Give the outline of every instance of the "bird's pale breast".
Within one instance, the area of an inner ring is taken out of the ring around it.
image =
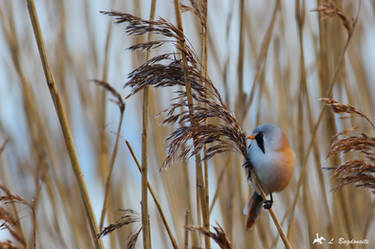
[[[249,148],[249,154],[250,160],[253,165],[256,174],[258,178],[266,193],[278,192],[283,190],[288,184],[290,180],[293,173],[294,165],[294,152],[290,149],[285,150],[281,151],[264,153],[251,153],[251,150],[255,150],[258,148],[251,146],[254,148]]]

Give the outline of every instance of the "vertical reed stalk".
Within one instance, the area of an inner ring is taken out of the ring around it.
[[[150,218],[149,220],[148,205],[147,187],[148,179],[148,136],[149,124],[148,126],[149,120],[149,90],[146,86],[143,93],[143,119],[142,142],[142,226],[144,249],[151,249]],[[150,15],[149,19],[153,20],[155,16],[156,0],[151,0],[151,4]],[[151,50],[147,48],[146,61],[150,58]],[[148,42],[152,41],[152,32],[148,32]],[[150,24],[151,29],[152,28],[153,24]]]
[[[201,32],[202,30],[201,39],[202,49],[201,60],[202,62],[201,71],[206,79],[208,73],[207,70],[208,63],[207,52],[207,44],[208,40],[207,31],[207,22],[208,14],[207,16],[208,7],[207,9],[208,1],[206,0],[202,0],[201,8],[203,13],[202,17],[201,17],[203,21],[202,23]],[[208,162],[206,159],[204,162],[204,177],[205,175],[204,184],[204,193],[205,211],[203,219],[204,223],[204,227],[208,230],[210,229],[210,225],[209,198],[209,191]],[[208,243],[206,239],[206,248],[210,248],[211,247],[209,239],[208,238]],[[207,147],[205,144],[204,149],[204,156],[206,156]],[[206,125],[207,124],[207,120],[205,120]],[[207,108],[207,103],[205,105]]]
[[[98,249],[104,249],[101,239],[96,239],[96,235],[98,231],[97,225],[93,210],[86,186],[76,152],[73,141],[70,129],[59,94],[58,94],[54,77],[49,62],[38,18],[34,1],[32,0],[27,0],[28,9],[38,47],[39,53],[43,66],[43,68],[47,83],[60,123],[64,137],[65,142],[69,155],[74,173],[79,186],[80,192],[85,208],[86,214],[88,218],[92,237],[95,243],[95,247]]]
[[[203,219],[204,224],[209,224],[209,215],[208,210],[205,199],[205,195],[202,165],[201,164],[201,159],[199,153],[195,157],[196,170],[197,194],[197,201],[199,198],[201,206]],[[195,128],[196,124],[194,116],[193,101],[191,89],[191,82],[186,79],[186,90],[187,98],[189,106],[189,111],[192,118],[191,118],[193,122],[192,126]],[[174,0],[175,5],[175,9],[178,29],[183,33],[183,28],[181,10],[180,0]],[[185,80],[188,73],[188,62],[185,54],[181,53],[182,58],[185,69]],[[206,248],[210,249],[210,239],[205,235],[205,242]],[[186,46],[185,40],[181,41],[180,39],[179,44],[183,52]],[[199,205],[197,202],[198,209],[198,214],[199,212]],[[195,145],[195,140],[194,143]]]

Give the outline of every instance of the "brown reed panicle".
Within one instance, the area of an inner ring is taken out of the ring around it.
[[[218,226],[213,226],[215,232],[212,232],[208,230],[203,227],[197,226],[190,226],[184,227],[188,230],[193,231],[198,231],[206,236],[210,237],[211,238],[218,244],[220,248],[225,249],[231,249],[233,248],[231,242],[230,242],[228,237],[223,228],[218,224],[216,225]]]
[[[321,13],[322,13],[322,18],[326,19],[325,18],[337,16],[339,18],[346,29],[349,35],[353,32],[353,28],[355,21],[351,22],[347,17],[342,9],[336,6],[335,3],[331,2],[323,2],[318,8],[311,10],[313,11],[317,11]],[[362,2],[360,1],[359,0],[360,3],[359,4]]]
[[[167,137],[169,144],[164,166],[169,166],[174,158],[188,158],[198,154],[205,145],[207,146],[206,156],[202,159],[208,160],[218,153],[234,150],[240,151],[246,160],[246,136],[234,115],[224,103],[218,91],[210,80],[202,74],[199,60],[191,47],[187,44],[186,48],[182,49],[176,41],[187,40],[181,31],[172,24],[161,18],[155,21],[144,20],[126,13],[101,11],[101,13],[115,17],[116,23],[126,23],[126,32],[130,35],[142,35],[149,32],[160,35],[163,39],[150,42],[136,44],[130,47],[131,50],[150,49],[167,44],[173,44],[176,50],[185,54],[188,61],[188,72],[186,80],[184,66],[181,60],[177,59],[176,51],[155,56],[129,74],[130,80],[124,85],[133,89],[126,99],[147,86],[159,87],[184,86],[187,81],[191,82],[192,96],[195,101],[193,105],[194,116],[190,115],[186,91],[176,91],[177,97],[173,98],[170,107],[165,111],[166,117],[162,124],[179,124],[178,128]],[[192,127],[193,117],[197,126]]]
[[[126,225],[131,224],[137,222],[139,222],[139,216],[137,212],[131,209],[124,209],[126,210],[121,210],[124,214],[114,223],[111,224],[104,228],[103,229],[97,236],[98,239]]]
[[[348,160],[336,167],[329,167],[325,169],[334,170],[334,175],[338,180],[339,183],[336,189],[348,184],[353,184],[358,187],[365,187],[371,189],[374,194],[375,192],[375,138],[364,133],[355,132],[355,129],[351,128],[336,134],[332,142],[328,156],[329,157],[336,155],[343,155],[351,151],[357,153],[357,159]],[[364,114],[357,110],[354,106],[342,104],[331,98],[324,98],[323,101],[332,108],[335,113],[339,113],[356,114],[365,119],[372,127],[375,132],[375,127],[372,121]],[[357,133],[350,136],[349,133]]]

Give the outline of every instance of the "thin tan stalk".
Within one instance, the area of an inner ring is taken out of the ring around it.
[[[105,131],[106,115],[106,101],[107,91],[104,87],[100,92],[100,96],[102,104],[100,115],[100,154],[99,161],[102,168],[102,172],[105,172],[107,162],[108,154],[108,142],[107,135]],[[107,82],[109,63],[109,51],[112,34],[112,23],[109,23],[106,38],[104,58],[103,65],[103,70],[102,81]],[[111,175],[113,167],[112,164],[112,160],[114,163],[113,156],[115,151],[114,149],[110,164],[110,168],[108,174],[105,184],[105,194],[102,211],[99,224],[99,230],[101,231],[103,227],[104,223],[105,214],[107,207],[107,199],[109,188],[107,181],[108,181]],[[117,155],[117,148],[118,144],[117,137],[119,137],[119,133],[121,128],[119,124],[119,128],[118,130],[115,145],[116,153]],[[123,117],[120,118],[120,124],[122,121]],[[122,111],[120,115],[122,116]],[[111,233],[111,238],[113,235]],[[103,176],[104,179],[104,173]]]
[[[208,72],[208,67],[207,69],[208,64],[207,49],[208,38],[207,29],[207,17],[208,19],[207,12],[208,11],[207,4],[207,0],[202,0],[201,8],[203,13],[202,17],[201,17],[203,21],[202,24],[202,52],[201,56],[202,60],[202,66],[201,71],[206,79]],[[204,221],[204,227],[207,229],[211,228],[210,227],[210,212],[208,211],[209,203],[209,191],[208,162],[206,159],[204,162],[204,200],[206,209],[206,213],[202,214],[206,217],[203,217]],[[207,147],[205,144],[204,149],[204,156],[206,156]],[[206,247],[209,248],[211,247],[210,242],[207,246],[207,239],[206,242]],[[207,124],[207,120],[205,120],[206,125]]]
[[[161,217],[163,223],[167,231],[169,237],[171,241],[172,245],[174,249],[178,249],[178,247],[175,239],[173,235],[171,230],[164,213],[160,203],[157,197],[156,196],[154,191],[149,182],[147,182],[147,187],[151,194]],[[126,144],[138,168],[141,174],[142,174],[142,169],[140,164],[129,142],[127,141],[126,140]]]
[[[237,67],[238,87],[238,94],[237,101],[236,105],[237,105],[236,111],[239,113],[242,108],[244,96],[243,85],[243,77],[244,57],[244,35],[243,37],[244,29],[244,20],[245,4],[244,0],[241,0],[239,8],[240,12],[240,23],[239,44],[239,48],[238,63]],[[240,123],[242,123],[242,114],[241,116],[239,115],[240,119]]]
[[[120,134],[122,126],[124,113],[124,109],[121,109],[120,119],[119,121],[116,138],[115,144],[112,155],[110,163],[110,168],[105,183],[105,193],[100,220],[99,230],[101,231],[103,227],[107,207],[108,197],[109,197],[112,174],[114,166],[117,156],[119,142],[120,138]]]
[[[144,249],[151,249],[150,219],[149,220],[148,205],[147,187],[148,179],[148,147],[149,113],[149,91],[148,86],[144,89],[143,96],[143,119],[142,142],[142,225],[143,241]],[[152,0],[151,3],[150,15],[149,19],[153,20],[155,16],[156,0]],[[150,58],[151,50],[147,48],[146,62]],[[148,32],[148,42],[152,41],[152,32]],[[153,24],[150,24],[151,29],[152,28]]]
[[[267,29],[264,39],[262,43],[262,47],[258,58],[257,61],[257,69],[256,74],[253,81],[252,86],[250,93],[250,95],[246,101],[245,102],[241,120],[244,121],[249,110],[255,95],[255,88],[261,76],[263,70],[264,64],[268,51],[272,35],[276,20],[277,14],[279,11],[281,7],[281,0],[277,0],[274,8],[271,21]]]
[[[189,219],[190,214],[189,210],[186,210],[185,217],[185,225],[184,242],[184,249],[188,249],[189,247],[189,230],[185,228],[189,226],[189,221],[190,217]]]
[[[195,157],[197,186],[197,200],[199,199],[201,204],[202,213],[204,226],[206,227],[209,223],[209,217],[208,210],[205,199],[205,194],[202,168],[200,155],[198,153]],[[194,127],[196,126],[195,117],[194,119],[193,101],[191,89],[191,82],[186,80],[186,91],[189,108],[190,115],[192,118],[193,123],[192,126]],[[175,9],[178,29],[183,33],[182,17],[181,12],[181,6],[179,0],[174,0],[175,5]],[[185,78],[187,78],[188,70],[188,62],[185,54],[181,53],[182,58],[185,69]],[[184,40],[179,40],[179,45],[184,52],[186,45]],[[210,239],[205,236],[205,242],[206,248],[211,248],[210,243]],[[199,205],[197,201],[198,210],[199,214]],[[195,145],[195,140],[194,143]]]
[[[103,183],[105,180],[104,178],[107,173],[109,167],[108,164],[109,158],[108,141],[108,137],[105,131],[106,120],[107,94],[107,90],[104,88],[99,88],[99,103],[100,107],[99,116],[98,120],[99,120],[100,141],[99,152],[99,166],[101,170],[103,177]],[[101,80],[107,82],[109,63],[109,51],[111,38],[112,28],[112,23],[109,23],[107,31],[106,39],[104,56],[103,65],[103,72]],[[101,231],[102,226],[100,226]]]
[[[97,225],[93,210],[86,186],[75,149],[70,129],[59,94],[58,94],[53,74],[49,63],[40,25],[37,14],[35,4],[33,0],[27,0],[28,9],[34,32],[40,56],[43,66],[43,68],[47,83],[60,123],[64,137],[65,143],[68,151],[72,166],[80,191],[81,197],[85,207],[86,214],[88,218],[92,237],[93,240],[97,249],[104,249],[101,239],[96,239],[96,235],[98,231]]]
[[[241,0],[239,7],[240,20],[239,29],[239,45],[238,56],[237,69],[238,87],[237,98],[235,102],[235,112],[240,124],[244,123],[243,122],[243,115],[241,115],[243,105],[245,98],[245,94],[243,88],[243,76],[245,52],[244,39],[245,41],[244,32],[245,32],[244,25],[245,5],[245,1]],[[229,209],[228,216],[228,233],[229,239],[233,241],[233,235],[235,220],[235,203],[236,193],[240,191],[238,191],[238,176],[239,168],[234,167],[238,164],[238,159],[236,156],[234,159],[234,163],[231,170],[232,172],[229,179],[229,195],[228,204],[227,208]]]
[[[99,93],[100,99],[101,109],[99,113],[100,146],[99,149],[99,167],[101,168],[102,176],[103,183],[105,184],[105,188],[107,188],[105,180],[106,175],[112,174],[112,170],[107,168],[111,168],[111,166],[108,167],[109,155],[109,143],[108,136],[106,132],[105,127],[107,119],[107,90],[103,88]],[[112,23],[110,22],[108,26],[104,51],[103,69],[102,76],[102,81],[107,83],[109,64],[110,52],[110,48],[112,37]],[[111,248],[116,249],[116,244],[115,239],[116,233],[110,233],[110,242]],[[110,202],[109,205],[104,206],[109,210],[108,217],[108,223],[112,223],[112,219],[113,215],[111,206]],[[104,222],[105,212],[100,218],[99,227],[100,232],[103,227]],[[113,5],[114,1],[111,1],[111,5]],[[118,132],[121,130],[119,128]]]

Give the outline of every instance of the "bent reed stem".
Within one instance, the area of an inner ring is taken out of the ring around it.
[[[150,192],[161,217],[163,223],[167,231],[169,237],[171,241],[172,245],[174,249],[178,249],[178,247],[175,239],[173,235],[171,230],[164,213],[160,203],[157,197],[156,196],[154,191],[149,182],[147,182],[147,187]],[[138,168],[140,173],[142,174],[142,168],[130,144],[127,140],[126,143],[126,144]]]
[[[66,116],[60,96],[57,90],[55,81],[49,61],[40,25],[34,1],[32,0],[26,0],[30,18],[32,23],[34,34],[37,44],[46,80],[47,85],[49,89],[61,127],[65,143],[71,162],[73,171],[75,175],[79,188],[81,196],[89,222],[90,231],[95,244],[95,249],[104,249],[101,239],[96,239],[96,234],[98,234],[98,229],[96,220],[93,209],[88,192],[77,155],[68,121]]]

